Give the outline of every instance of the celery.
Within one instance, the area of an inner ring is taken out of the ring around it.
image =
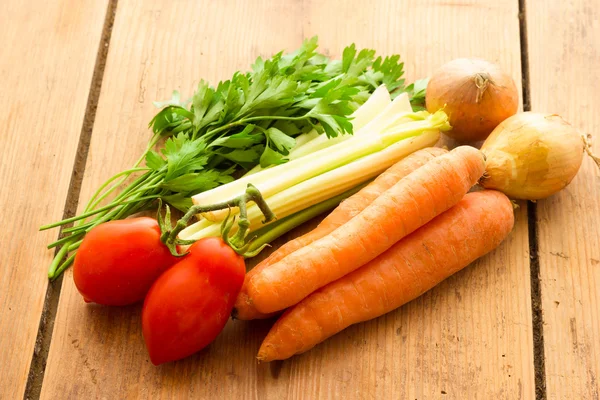
[[[388,107],[391,102],[390,95],[385,85],[380,85],[374,92],[365,103],[356,110],[350,117],[355,135],[361,133],[363,128],[378,115]],[[314,129],[309,132],[299,135],[296,139],[296,145],[290,152],[287,158],[293,160],[314,152],[341,142],[353,137],[349,135],[340,135],[334,138],[330,138],[326,135],[320,134]],[[245,176],[251,175],[264,170],[260,165],[255,165]],[[407,95],[403,94],[406,99],[406,104],[408,104],[408,108],[404,105],[401,112],[410,112],[411,110]],[[275,167],[273,164],[267,168]]]
[[[316,176],[345,165],[365,156],[381,151],[392,144],[409,137],[421,135],[424,131],[437,129],[444,130],[449,128],[446,114],[441,110],[432,115],[425,111],[403,115],[403,119],[409,119],[409,122],[389,126],[382,133],[356,136],[346,141],[276,167],[259,172],[197,195],[192,198],[195,204],[212,204],[235,196],[244,190],[245,186],[250,183],[257,187],[266,199],[284,190]],[[217,221],[225,217],[226,213],[210,213],[209,219]]]
[[[404,139],[390,145],[379,151],[367,155],[345,165],[306,180],[265,198],[266,202],[278,218],[284,218],[342,193],[349,189],[377,176],[398,161],[417,150],[434,145],[439,138],[439,128],[444,127],[445,115],[436,113],[425,120],[405,124],[388,135],[405,135]],[[205,237],[218,236],[220,229],[219,223],[215,222],[209,225],[206,219],[189,226],[180,233],[180,238],[184,240],[195,240]],[[250,232],[262,227],[262,215],[257,205],[250,205],[247,210],[247,214],[250,225]],[[406,128],[415,125],[419,126],[412,131]],[[426,121],[430,124],[430,129],[424,128]]]
[[[387,104],[383,110],[362,127],[356,128],[353,137],[367,134],[371,134],[379,132],[400,119],[403,115],[412,113],[410,102],[406,93],[402,93],[392,102]],[[291,151],[289,157],[292,160],[336,144],[351,138],[349,135],[343,135],[333,138],[328,138],[322,134],[320,137],[309,142],[305,145]]]

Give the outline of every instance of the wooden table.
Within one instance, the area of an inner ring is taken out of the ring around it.
[[[189,96],[201,77],[213,82],[229,77],[237,69],[247,69],[257,55],[269,56],[280,49],[294,50],[306,36],[319,35],[321,47],[334,57],[349,43],[377,49],[379,54],[401,53],[408,81],[429,75],[438,65],[460,56],[479,56],[497,62],[510,71],[523,91],[523,109],[560,113],[583,132],[598,134],[600,126],[600,9],[597,0],[330,0],[190,0],[164,1],[155,0],[19,1],[3,2],[0,65],[1,218],[0,333],[0,399],[119,399],[123,398],[272,399],[296,398],[367,399],[599,399],[600,383],[600,177],[588,158],[574,182],[559,194],[538,203],[520,203],[515,230],[500,248],[404,307],[381,318],[349,328],[308,353],[282,363],[256,364],[254,356],[271,322],[231,322],[211,347],[190,358],[157,368],[150,365],[142,339],[139,319],[140,307],[108,308],[85,305],[74,287],[70,270],[61,281],[49,285],[44,272],[54,254],[44,246],[58,237],[58,231],[37,232],[40,225],[76,212],[104,179],[134,162],[149,138],[147,123],[155,111],[151,101],[168,98],[174,88]]]

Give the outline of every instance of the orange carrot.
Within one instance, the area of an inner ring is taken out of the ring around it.
[[[256,274],[265,268],[297,250],[329,234],[359,213],[384,192],[404,177],[437,156],[447,153],[445,149],[432,147],[423,149],[415,152],[395,164],[380,175],[373,181],[354,195],[346,199],[334,210],[313,230],[288,242],[280,247],[267,258],[258,264],[247,273],[241,290],[239,294],[232,314],[234,318],[243,320],[262,319],[272,317],[274,313],[264,314],[259,312],[249,300],[247,288],[249,280]]]
[[[329,234],[296,251],[254,275],[247,286],[250,299],[259,312],[268,313],[280,310],[295,304],[317,289],[347,274],[375,258],[403,238],[457,203],[483,174],[485,167],[483,154],[473,147],[461,146],[446,154],[435,158],[402,179],[376,199],[355,217]]]
[[[288,242],[268,257],[265,262],[272,264],[280,260],[295,251],[330,233],[347,222],[362,211],[378,197],[404,177],[434,158],[448,152],[441,148],[427,148],[418,151],[408,156],[388,169],[367,186],[357,193],[344,201],[332,212],[325,218],[321,222],[314,230],[302,236]]]
[[[512,229],[514,221],[511,202],[505,195],[495,191],[483,191],[468,194],[455,206],[416,231],[370,262],[353,272],[315,292],[295,306],[287,310],[274,325],[261,346],[258,355],[258,360],[265,361],[285,359],[308,350],[333,335],[353,324],[372,319],[387,313],[414,299],[499,245]]]

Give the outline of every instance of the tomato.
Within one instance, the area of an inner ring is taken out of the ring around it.
[[[118,306],[132,304],[142,300],[155,280],[167,269],[179,261],[179,258],[172,256],[167,248],[160,240],[160,229],[157,221],[148,217],[136,218],[106,222],[95,227],[86,235],[75,257],[73,269],[73,274],[75,285],[86,301],[106,305]]]
[[[160,276],[152,286],[146,297],[142,312],[142,326],[144,338],[152,363],[157,365],[186,357],[204,348],[214,340],[223,329],[229,317],[244,280],[245,272],[245,260],[220,238],[210,237],[195,242],[189,249],[189,254],[179,262]]]

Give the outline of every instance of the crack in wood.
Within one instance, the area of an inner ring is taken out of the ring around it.
[[[537,207],[536,203],[531,201],[527,203],[529,238],[530,266],[531,300],[532,312],[533,345],[535,390],[537,400],[543,400],[547,399],[545,368],[542,303],[538,243],[537,220]],[[531,103],[528,48],[526,14],[526,0],[518,0],[519,6],[519,25],[520,35],[521,57],[523,111],[531,111]]]
[[[85,113],[68,191],[62,219],[71,217],[76,214],[80,192],[96,114],[97,107],[103,80],[104,72],[117,6],[117,0],[109,0],[102,33],[100,40],[90,87]],[[56,281],[49,283],[44,300],[44,304],[41,316],[24,396],[24,400],[40,399],[41,392],[45,371],[62,284],[63,275]],[[66,225],[61,228],[58,238],[62,237],[62,231],[71,225]]]

